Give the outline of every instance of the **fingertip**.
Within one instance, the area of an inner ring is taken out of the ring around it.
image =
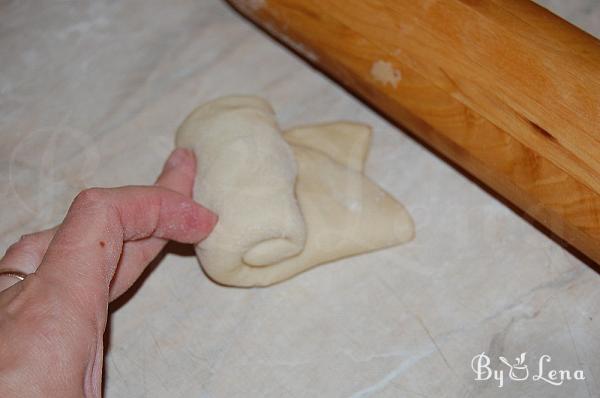
[[[158,225],[154,232],[154,236],[183,243],[196,243],[204,239],[212,230],[217,222],[217,216],[211,211],[190,198],[180,194],[166,191],[162,201]]]
[[[191,168],[195,168],[195,157],[194,152],[187,148],[177,148],[173,150],[166,162],[165,169],[183,168],[187,169]]]
[[[189,220],[189,226],[191,230],[196,231],[192,239],[194,241],[191,243],[196,243],[204,239],[212,232],[218,221],[218,217],[215,213],[199,204],[195,202],[195,211],[193,215]]]

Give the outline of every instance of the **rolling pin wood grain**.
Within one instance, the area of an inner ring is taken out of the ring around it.
[[[386,115],[484,183],[533,218],[596,262],[600,264],[600,41],[534,3],[522,0],[229,0],[235,8]]]

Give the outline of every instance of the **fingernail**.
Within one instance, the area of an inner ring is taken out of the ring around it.
[[[193,161],[194,157],[193,152],[186,148],[177,148],[172,152],[167,161],[164,168],[173,168],[178,167],[183,164]]]

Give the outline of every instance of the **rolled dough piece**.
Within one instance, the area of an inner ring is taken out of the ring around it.
[[[206,273],[214,280],[224,285],[239,286],[265,286],[279,282],[322,263],[403,243],[414,238],[413,220],[401,204],[362,174],[368,150],[371,132],[367,125],[342,122],[300,127],[286,131],[282,136],[277,127],[273,111],[264,100],[254,97],[225,97],[201,106],[184,121],[177,134],[177,146],[188,147],[195,151],[199,164],[194,193],[195,199],[219,215],[219,222],[209,237],[196,246],[196,253]]]
[[[177,145],[190,148],[195,151],[198,163],[194,194],[195,199],[219,215],[219,222],[209,237],[198,246],[198,254],[207,273],[219,282],[236,281],[241,266],[256,269],[276,263],[301,252],[304,246],[306,235],[304,223],[294,192],[297,166],[291,150],[282,137],[270,105],[262,99],[253,97],[224,97],[208,103],[198,108],[184,122],[177,132]]]

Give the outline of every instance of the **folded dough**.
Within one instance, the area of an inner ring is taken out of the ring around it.
[[[345,257],[396,245],[412,239],[414,232],[412,219],[401,204],[362,174],[371,132],[367,125],[344,122],[317,125],[295,128],[280,134],[273,110],[266,101],[256,97],[224,97],[201,106],[184,121],[177,133],[177,146],[190,148],[196,152],[198,171],[193,198],[219,215],[219,221],[210,236],[196,246],[196,253],[207,274],[214,280],[225,285],[238,286],[264,286],[279,282],[317,265]]]

